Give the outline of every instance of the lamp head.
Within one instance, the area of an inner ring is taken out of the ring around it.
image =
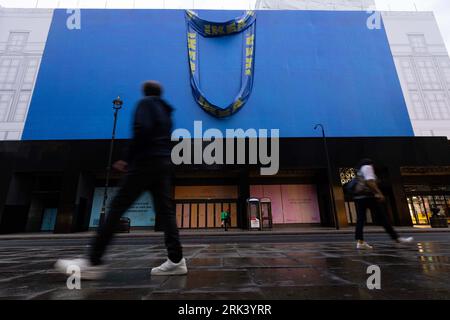
[[[117,98],[113,100],[113,106],[114,104],[113,108],[115,109],[119,109],[121,108],[123,104],[123,99],[122,101],[119,95]]]

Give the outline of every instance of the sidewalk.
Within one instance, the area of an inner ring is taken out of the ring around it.
[[[337,230],[333,228],[318,227],[282,228],[275,227],[273,230],[261,231],[237,229],[231,229],[226,232],[221,229],[202,229],[180,230],[181,236],[224,236],[231,235],[235,236],[240,235],[269,236],[272,235],[303,235],[326,234],[334,235],[339,234],[354,234],[354,227],[348,227]],[[0,240],[17,240],[48,239],[78,239],[89,238],[95,235],[95,231],[63,234],[57,234],[41,232],[42,233],[29,233],[7,234],[0,235]],[[450,232],[450,228],[440,228],[436,229],[429,227],[395,227],[399,233],[437,233]],[[164,233],[151,230],[133,230],[129,233],[117,233],[118,237],[144,238],[149,237],[161,237]],[[376,226],[368,226],[364,228],[366,233],[385,233],[384,229]]]
[[[180,300],[184,304],[189,300],[205,300],[218,299],[227,300],[344,299],[385,300],[450,299],[450,250],[449,233],[424,233],[419,236],[424,239],[411,244],[397,245],[388,240],[386,236],[378,238],[371,234],[373,250],[356,250],[354,244],[347,241],[334,241],[339,237],[352,239],[352,235],[335,235],[351,229],[312,237],[324,238],[319,241],[304,242],[290,241],[272,242],[281,236],[253,233],[265,236],[265,242],[253,241],[228,242],[222,240],[235,238],[232,232],[220,237],[223,243],[214,243],[203,240],[212,236],[198,237],[200,242],[184,242],[183,254],[187,261],[189,271],[188,275],[175,277],[163,276],[159,277],[151,276],[150,269],[165,262],[167,253],[159,238],[143,239],[123,238],[125,244],[112,246],[105,257],[106,271],[105,278],[97,281],[85,281],[81,278],[81,290],[72,290],[67,285],[70,275],[57,274],[53,267],[56,259],[83,256],[86,251],[86,241],[72,240],[36,240],[0,241],[0,299],[72,300],[77,299],[151,300],[166,299]],[[367,285],[369,277],[368,268],[375,265],[379,267],[382,285],[380,290],[371,290]],[[206,318],[193,315],[194,319]],[[154,233],[138,233],[147,236]],[[126,237],[134,237],[136,233],[132,233]],[[305,235],[290,238],[310,237]],[[182,232],[186,234],[197,234],[193,232]],[[437,238],[431,241],[426,238]],[[249,238],[243,235],[238,237]]]

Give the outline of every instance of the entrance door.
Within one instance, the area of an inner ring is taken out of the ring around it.
[[[202,228],[221,228],[221,212],[225,210],[229,210],[231,217],[231,227],[238,227],[238,208],[237,203],[238,193],[237,186],[233,185],[204,185],[200,186],[175,186],[175,196],[177,223],[179,228],[189,228],[193,229]]]
[[[426,196],[412,196],[407,198],[408,203],[413,224],[418,225],[427,225],[430,223],[429,218],[431,215],[431,207],[430,198],[432,201],[432,197]]]
[[[221,212],[227,210],[230,212],[231,218],[231,227],[237,227],[237,201],[232,199],[216,200],[200,200],[176,200],[176,209],[177,223],[179,228],[188,228],[192,229],[203,228],[221,228]]]

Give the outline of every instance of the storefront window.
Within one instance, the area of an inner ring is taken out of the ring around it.
[[[408,205],[412,221],[414,225],[426,225],[430,224],[430,219],[432,215],[432,208],[435,207],[440,209],[440,213],[446,215],[450,221],[450,186],[444,186],[436,185],[432,186],[422,185],[406,185],[405,189],[407,196]]]
[[[316,186],[312,185],[300,184],[298,185],[285,184],[281,185],[250,185],[250,193],[251,197],[260,198],[269,198],[271,202],[273,221],[274,224],[289,224],[312,223],[320,223],[320,214],[316,190]]]

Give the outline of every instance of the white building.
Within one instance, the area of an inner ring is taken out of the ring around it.
[[[256,9],[272,9],[286,10],[290,9],[303,10],[367,10],[375,8],[375,4],[374,0],[257,0],[256,5]]]
[[[450,59],[444,42],[434,16],[433,12],[383,12],[383,19],[392,52],[414,130],[416,136],[446,136],[450,138]]]
[[[0,140],[17,140],[21,138],[38,71],[43,53],[52,17],[53,10],[43,9],[0,9]]]

